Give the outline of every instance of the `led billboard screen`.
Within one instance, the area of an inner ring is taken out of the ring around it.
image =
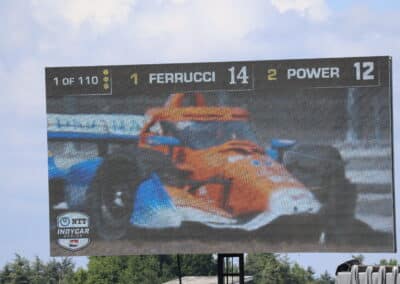
[[[106,255],[223,252],[363,251],[395,251],[394,203],[392,135],[391,57],[346,58],[139,65],[46,68],[50,229],[52,255]]]

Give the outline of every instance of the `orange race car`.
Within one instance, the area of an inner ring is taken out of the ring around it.
[[[105,239],[115,239],[123,237],[130,226],[151,229],[178,228],[185,222],[198,222],[214,228],[225,228],[252,231],[267,225],[282,216],[320,213],[339,203],[342,185],[348,184],[344,174],[344,164],[338,151],[331,146],[313,145],[296,145],[295,141],[274,139],[269,149],[265,150],[258,144],[249,122],[249,113],[243,108],[207,105],[204,95],[200,93],[188,94],[179,93],[171,95],[163,107],[152,108],[147,111],[137,133],[126,133],[90,131],[80,132],[64,128],[59,117],[57,131],[49,131],[49,140],[69,140],[98,141],[102,155],[76,163],[63,172],[55,165],[53,158],[49,158],[50,184],[62,181],[69,198],[69,208],[89,207],[92,221],[99,236]],[[113,150],[110,141],[123,145]],[[354,210],[354,204],[349,204],[349,210]],[[332,191],[332,181],[336,186]]]

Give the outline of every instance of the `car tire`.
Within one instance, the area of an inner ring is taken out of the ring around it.
[[[105,157],[104,161],[97,170],[96,175],[91,185],[89,196],[90,213],[97,237],[106,240],[115,240],[125,237],[130,227],[130,219],[134,206],[134,202],[137,188],[144,178],[141,170],[138,166],[135,160],[135,153],[125,151],[117,152]]]
[[[337,232],[333,235],[338,235],[337,231],[348,230],[347,225],[354,220],[354,216],[357,196],[356,187],[348,181],[345,175],[345,164],[338,150],[332,146],[324,145],[296,145],[285,153],[283,157],[283,163],[290,173],[312,191],[322,205],[319,214],[320,225],[324,228],[324,231],[329,232],[332,240],[332,232]]]

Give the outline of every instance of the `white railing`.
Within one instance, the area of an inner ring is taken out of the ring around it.
[[[399,270],[398,266],[394,266],[390,267],[386,266],[363,266],[353,265],[350,272],[338,272],[335,283],[338,284],[400,284],[399,275]]]

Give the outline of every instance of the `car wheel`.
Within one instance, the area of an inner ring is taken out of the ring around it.
[[[332,146],[322,145],[296,145],[285,153],[283,157],[283,164],[291,173],[295,177],[314,193],[315,197],[321,202],[322,207],[319,213],[320,217],[320,221],[325,230],[331,232],[338,232],[342,230],[346,230],[346,224],[354,220],[354,216],[357,194],[355,186],[348,181],[345,176],[345,164],[338,150]]]
[[[119,153],[114,153],[106,158],[97,170],[96,175],[92,183],[89,195],[90,205],[90,210],[93,224],[98,237],[102,239],[109,240],[121,239],[126,235],[130,226],[129,220],[133,209],[136,190],[142,180],[142,175],[134,160],[134,153],[128,153],[123,152]]]

